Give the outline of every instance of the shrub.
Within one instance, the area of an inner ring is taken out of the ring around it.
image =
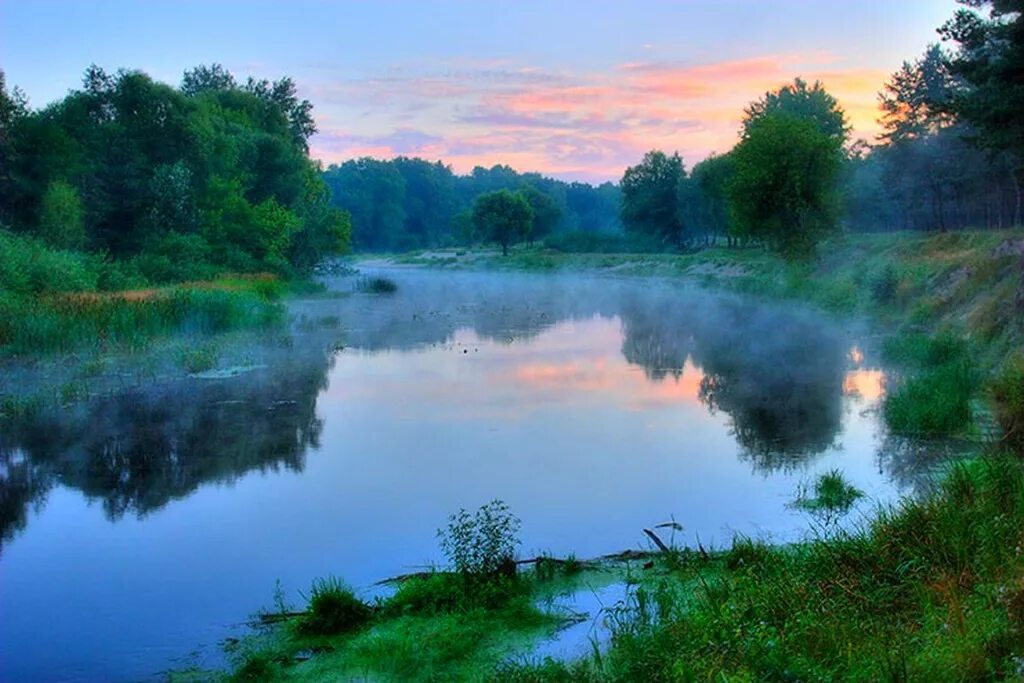
[[[308,612],[299,622],[299,631],[308,635],[329,635],[349,632],[358,629],[369,621],[372,616],[372,608],[361,600],[341,581],[333,577],[315,580],[311,590]]]
[[[870,282],[870,292],[872,301],[880,305],[887,305],[894,301],[899,285],[899,278],[894,267],[890,264],[872,278]]]
[[[482,506],[472,515],[464,509],[450,516],[447,529],[438,531],[442,549],[456,571],[469,574],[515,573],[514,559],[515,551],[520,542],[518,535],[521,523],[504,502],[495,500]]]
[[[394,281],[384,277],[364,277],[357,280],[356,287],[358,291],[371,294],[392,294],[396,292],[398,287]]]

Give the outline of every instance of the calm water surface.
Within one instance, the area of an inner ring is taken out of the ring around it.
[[[585,557],[645,546],[641,528],[673,517],[684,525],[683,543],[726,544],[736,532],[782,540],[798,538],[809,526],[806,518],[787,507],[799,485],[819,472],[838,467],[874,501],[891,500],[913,484],[916,463],[880,454],[885,438],[875,410],[884,386],[883,373],[871,359],[869,340],[811,313],[649,281],[393,271],[399,294],[315,299],[294,304],[302,320],[291,339],[267,341],[273,361],[231,379],[186,379],[131,389],[58,412],[52,410],[2,427],[0,448],[0,680],[139,680],[174,666],[219,662],[218,641],[241,630],[245,617],[270,604],[277,579],[294,602],[315,577],[334,573],[367,592],[376,580],[441,561],[434,533],[450,512],[501,497],[523,520],[523,554],[541,551]],[[352,280],[338,279],[332,286],[350,290]]]

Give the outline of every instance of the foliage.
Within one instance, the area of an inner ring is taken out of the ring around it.
[[[596,187],[583,183],[566,183],[534,173],[519,173],[506,166],[477,167],[468,175],[457,175],[445,164],[417,158],[400,157],[389,160],[363,158],[328,167],[322,177],[332,191],[332,204],[351,213],[355,246],[361,249],[398,251],[479,242],[487,237],[476,233],[471,221],[473,203],[481,195],[501,189],[522,193],[535,213],[530,239],[540,239],[560,231],[618,232],[618,188],[609,182]]]
[[[328,635],[349,632],[361,627],[369,621],[372,615],[370,606],[358,599],[348,587],[334,576],[314,581],[309,598],[308,612],[300,621],[298,627],[301,633],[312,635]]]
[[[48,243],[60,249],[82,249],[86,242],[82,204],[77,191],[74,187],[63,181],[53,181],[41,198],[39,225],[39,235]]]
[[[557,203],[549,196],[532,185],[527,184],[517,192],[528,202],[532,212],[532,218],[529,236],[531,241],[540,240],[553,233],[562,218],[562,212]]]
[[[1020,74],[1024,64],[1024,18],[1019,0],[960,0],[962,7],[939,31],[943,38],[957,43],[957,50],[948,63],[951,72],[964,81],[965,87],[958,88],[954,94],[950,108],[974,127],[979,132],[979,142],[988,149],[1011,151],[1020,165],[1024,151],[1024,94],[1020,86]],[[987,8],[987,17],[981,12]]]
[[[318,261],[347,247],[348,230],[344,217],[329,207],[329,196],[315,164],[308,158],[306,140],[314,130],[310,103],[297,99],[295,83],[286,78],[274,82],[249,80],[242,86],[222,67],[215,65],[187,72],[180,89],[156,82],[142,72],[122,70],[112,75],[93,65],[86,70],[81,88],[39,111],[17,105],[4,91],[3,151],[6,161],[0,185],[0,212],[17,231],[37,234],[55,246],[78,249],[89,247],[126,260],[167,244],[169,234],[189,240],[190,256],[208,266],[248,271],[309,272]],[[152,266],[169,278],[174,268],[157,260]]]
[[[515,551],[520,542],[518,536],[521,523],[504,502],[496,499],[482,506],[472,515],[464,509],[450,516],[447,528],[438,532],[442,550],[455,570],[460,573],[482,575],[508,572],[508,567],[514,560]]]
[[[498,243],[502,248],[503,255],[507,256],[509,245],[525,239],[529,236],[534,216],[533,211],[528,201],[520,193],[513,193],[507,190],[499,190],[479,196],[474,202],[472,218],[476,234],[489,241]]]
[[[812,254],[818,241],[837,226],[837,198],[836,187],[841,161],[838,139],[822,133],[814,120],[797,117],[785,111],[770,111],[747,122],[744,137],[731,154],[734,172],[728,187],[735,229],[738,235],[764,242],[783,255],[799,258]]]
[[[681,246],[686,241],[679,206],[679,187],[685,177],[683,162],[677,153],[669,156],[660,151],[654,150],[647,153],[638,165],[627,168],[621,182],[622,194],[621,215],[623,224],[628,231],[652,236],[668,246]]]
[[[828,93],[819,81],[810,86],[802,79],[796,78],[792,84],[788,84],[774,91],[767,92],[763,97],[749,105],[744,113],[742,136],[745,139],[762,119],[775,117],[780,114],[810,122],[822,134],[831,140],[836,147],[841,147],[846,141],[849,135],[849,127],[845,114],[834,97]]]

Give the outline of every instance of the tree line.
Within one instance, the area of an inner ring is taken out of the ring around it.
[[[525,240],[540,240],[558,231],[620,232],[618,187],[609,182],[595,187],[586,183],[561,181],[535,173],[519,173],[508,166],[476,167],[467,175],[458,175],[447,165],[418,158],[399,157],[391,160],[361,158],[330,166],[322,175],[332,191],[333,203],[352,215],[353,241],[356,248],[371,250],[401,250],[478,242],[484,240],[508,243]],[[474,221],[474,206],[477,199],[492,193],[500,193],[484,203],[506,203],[508,210],[522,214],[513,231],[494,232],[494,226],[481,224],[479,210]],[[528,212],[522,209],[522,202],[529,206]]]
[[[346,250],[350,242],[349,216],[330,204],[329,191],[308,153],[307,141],[315,131],[310,102],[299,98],[292,79],[239,81],[219,64],[188,70],[177,87],[157,82],[140,71],[123,70],[110,74],[93,65],[86,70],[81,87],[42,109],[32,109],[19,89],[8,90],[0,71],[0,226],[44,240],[55,248],[98,252],[134,265],[145,279],[158,282],[186,279],[219,270],[306,273],[324,256]]]

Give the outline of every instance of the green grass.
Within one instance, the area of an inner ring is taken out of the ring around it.
[[[1024,564],[1019,549],[1024,526],[1024,474],[1017,459],[999,454],[953,468],[936,495],[881,512],[865,529],[792,546],[774,547],[739,539],[730,552],[706,557],[694,553],[676,569],[647,579],[634,592],[628,604],[612,617],[612,644],[609,651],[571,663],[544,662],[500,668],[493,680],[548,681],[588,680],[595,681],[923,680],[987,680],[1016,677],[1020,666],[1017,656],[1024,644]]]
[[[972,411],[970,402],[978,387],[978,375],[969,345],[961,338],[947,333],[931,336],[915,333],[891,337],[885,344],[884,352],[889,360],[905,368],[907,375],[885,398],[883,413],[887,424],[893,432],[906,435],[935,437],[962,434],[972,425]]]
[[[847,482],[839,470],[832,470],[818,476],[813,485],[814,496],[808,496],[803,492],[794,503],[795,507],[811,512],[844,513],[848,511],[856,501],[863,497],[863,492]]]
[[[283,318],[283,307],[277,303],[285,286],[273,277],[232,275],[212,281],[146,289],[144,278],[131,272],[131,264],[110,261],[96,255],[53,249],[38,241],[0,230],[0,355],[33,355],[84,350],[140,349],[154,338],[180,332],[206,334],[278,324]],[[106,291],[117,285],[119,291]]]

